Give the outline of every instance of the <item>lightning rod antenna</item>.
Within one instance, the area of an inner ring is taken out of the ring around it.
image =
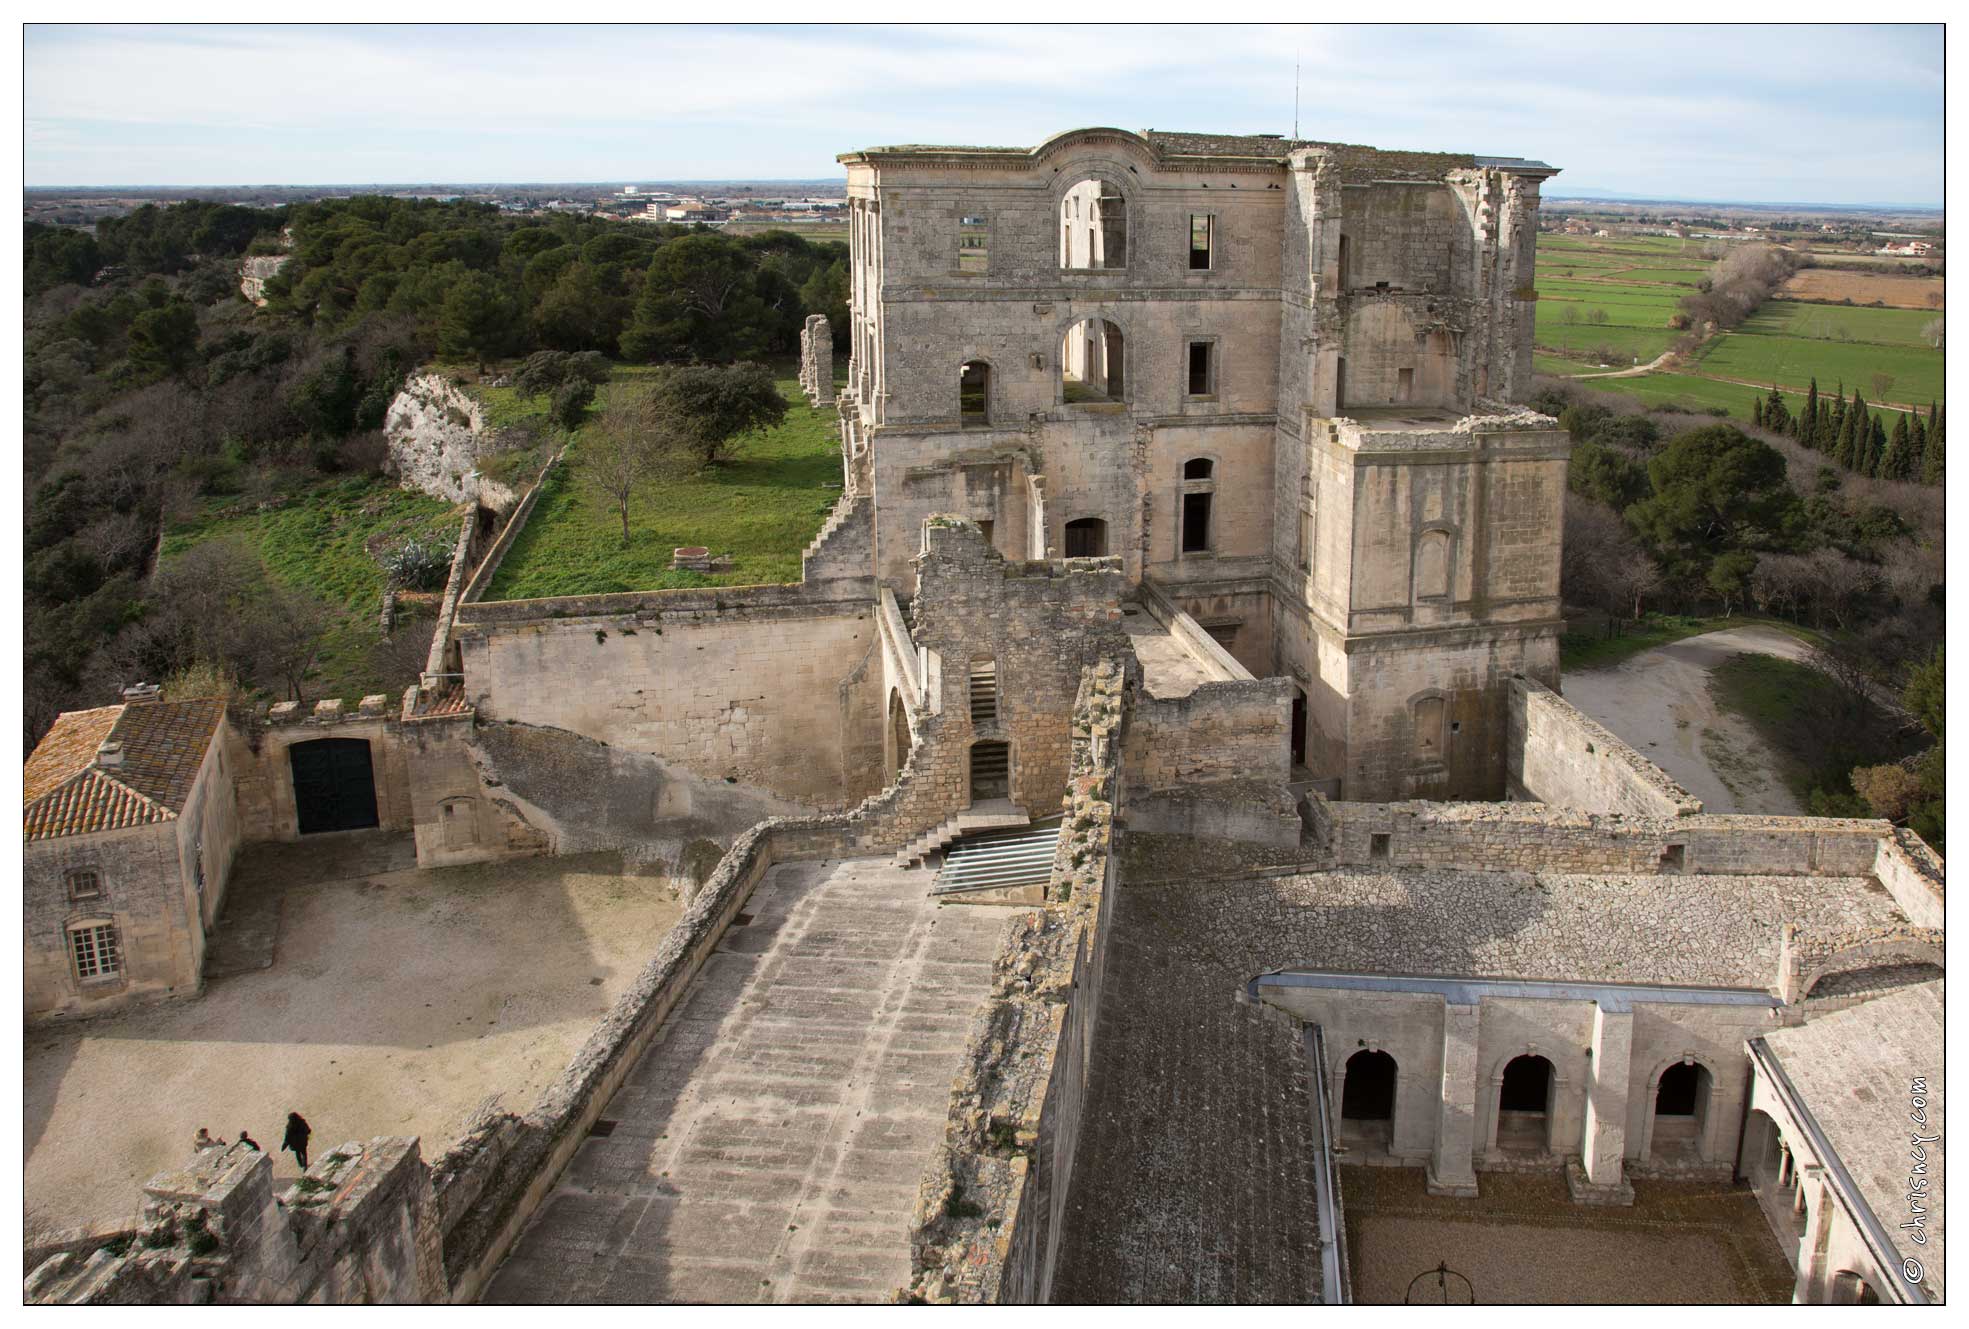
[[[1297,140],[1299,136],[1300,102],[1300,53],[1295,50],[1294,118],[1292,139]]]

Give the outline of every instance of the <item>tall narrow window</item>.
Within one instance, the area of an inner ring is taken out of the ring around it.
[[[1414,369],[1409,367],[1398,368],[1397,402],[1405,402],[1413,400],[1414,386]]]
[[[958,271],[968,273],[985,273],[988,269],[988,219],[982,214],[964,215],[960,218],[958,242]]]
[[[970,716],[974,726],[987,727],[996,725],[998,716],[998,687],[994,660],[972,662],[969,682]]]
[[[1187,493],[1183,496],[1182,521],[1182,552],[1189,553],[1208,551],[1210,547],[1209,534],[1212,494],[1207,493]]]
[[[1191,214],[1190,221],[1189,269],[1195,271],[1212,269],[1213,264],[1214,217],[1206,214]]]
[[[1127,254],[1127,227],[1126,202],[1117,186],[1098,178],[1089,178],[1076,183],[1062,199],[1060,213],[1063,234],[1061,266],[1068,269],[1111,269],[1125,266]]]
[[[981,361],[969,361],[960,366],[960,422],[963,428],[983,428],[989,426],[990,365]]]
[[[80,924],[69,931],[72,956],[78,978],[85,981],[98,980],[116,977],[121,973],[120,945],[116,927],[111,922]]]
[[[1444,758],[1446,735],[1446,704],[1441,696],[1429,696],[1416,701],[1413,711],[1416,760],[1421,763],[1442,762]]]
[[[1188,395],[1195,397],[1211,396],[1216,394],[1214,341],[1190,341],[1188,345]]]

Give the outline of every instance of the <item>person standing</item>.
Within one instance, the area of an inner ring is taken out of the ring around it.
[[[289,1112],[282,1148],[294,1153],[300,1167],[304,1172],[308,1167],[308,1144],[311,1133],[310,1124],[297,1112]]]

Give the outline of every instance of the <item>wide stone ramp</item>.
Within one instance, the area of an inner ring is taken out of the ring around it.
[[[871,860],[781,865],[770,872],[725,940],[625,1082],[484,1295],[488,1302],[799,1302],[887,1300],[908,1281],[910,1221],[919,1183],[943,1131],[950,1091],[974,1014],[984,997],[1007,910],[940,906],[925,897],[928,875]]]

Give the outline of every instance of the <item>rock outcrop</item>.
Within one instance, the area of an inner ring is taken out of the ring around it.
[[[411,377],[389,406],[384,423],[388,452],[385,467],[407,489],[414,489],[451,502],[475,502],[503,512],[511,507],[517,496],[508,488],[479,474],[478,461],[490,448],[480,404],[440,374],[428,373]]]
[[[256,306],[265,307],[268,303],[264,294],[265,284],[284,267],[290,256],[285,254],[249,257],[242,260],[240,271],[240,288],[243,295]]]

